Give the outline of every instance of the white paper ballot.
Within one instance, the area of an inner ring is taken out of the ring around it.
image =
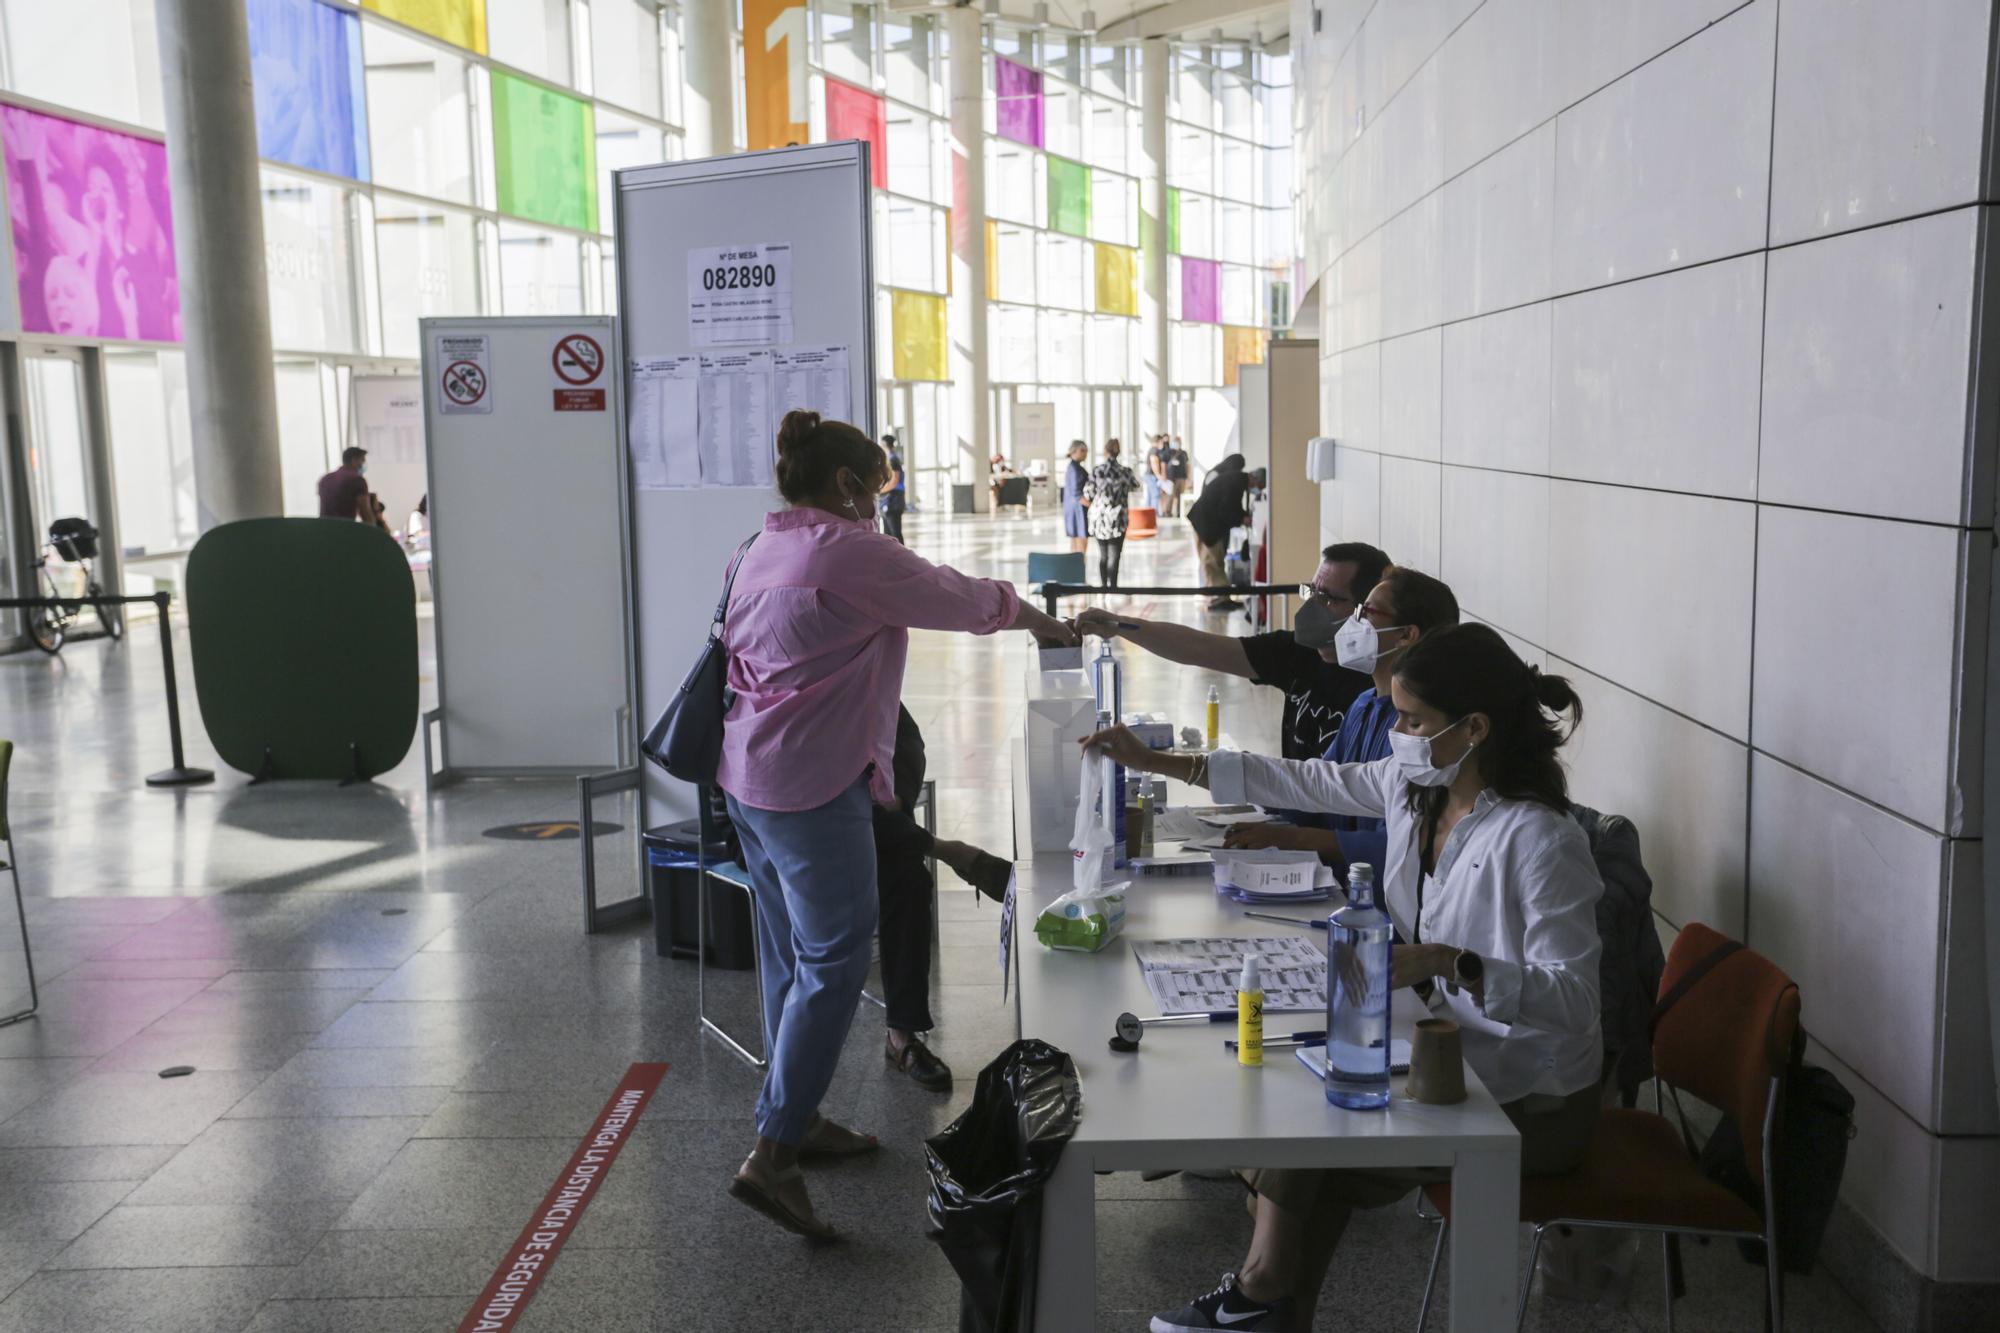
[[[699,357],[698,356],[635,359],[632,363],[632,398],[628,411],[628,445],[632,456],[635,487],[648,490],[694,488],[702,483],[697,427]]]
[[[774,359],[769,351],[755,351],[701,356],[698,402],[699,448],[703,486],[769,488],[773,485],[776,418],[772,410]]]
[[[775,419],[781,421],[785,413],[795,409],[813,410],[828,420],[847,421],[851,420],[851,401],[848,347],[842,346],[795,347],[774,352],[774,367],[777,398],[774,411]]]

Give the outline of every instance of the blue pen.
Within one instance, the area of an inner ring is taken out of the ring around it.
[[[1302,919],[1276,914],[1263,913],[1254,911],[1245,911],[1245,916],[1268,921],[1279,922],[1299,927],[1307,927],[1323,931],[1329,927],[1325,919]]]
[[[1266,1038],[1263,1044],[1266,1048],[1277,1046],[1293,1046],[1304,1047],[1325,1046],[1327,1039],[1324,1031],[1315,1032],[1299,1032]],[[1238,1044],[1235,1039],[1225,1039],[1224,1044],[1226,1049],[1235,1050]]]

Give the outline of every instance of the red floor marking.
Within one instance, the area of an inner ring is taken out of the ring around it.
[[[458,1333],[491,1333],[514,1329],[524,1308],[529,1303],[628,1139],[631,1131],[670,1067],[664,1063],[633,1063],[572,1157],[459,1326]]]

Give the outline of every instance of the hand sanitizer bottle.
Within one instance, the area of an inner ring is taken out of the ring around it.
[[[1220,727],[1219,723],[1220,713],[1219,692],[1217,686],[1211,685],[1208,690],[1206,698],[1206,712],[1205,745],[1206,750],[1212,752],[1218,748]]]
[[[1260,1067],[1263,1063],[1263,1017],[1264,993],[1262,989],[1257,954],[1245,954],[1240,976],[1237,999],[1238,1033],[1237,1049],[1239,1064],[1248,1067]]]
[[[1328,920],[1327,1100],[1347,1109],[1378,1109],[1387,1106],[1390,1096],[1390,980],[1391,920],[1378,904],[1374,868],[1357,861],[1349,867],[1348,904],[1332,912]]]

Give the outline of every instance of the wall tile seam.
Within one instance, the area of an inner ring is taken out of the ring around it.
[[[2000,247],[1995,235],[1996,209],[1982,204],[1974,228],[1974,256],[1969,338],[1969,353],[1964,420],[1965,434],[1961,478],[1962,516],[1969,523],[1979,517],[1992,521],[2000,511],[1995,488],[2000,487],[2000,405],[2000,359],[1981,355],[1988,345],[2000,345]]]
[[[1752,510],[1752,540],[1748,639],[1746,663],[1748,696],[1744,704],[1744,729],[1751,750],[1745,761],[1745,812],[1741,904],[1743,941],[1751,937],[1756,894],[1752,893],[1755,844],[1755,801],[1757,689],[1757,612],[1761,547],[1762,509]],[[1774,0],[1770,108],[1764,182],[1766,199],[1765,244],[1760,266],[1760,289],[1757,409],[1753,466],[1753,495],[1761,495],[1764,410],[1768,368],[1767,353],[1770,318],[1770,233],[1774,194],[1773,184],[1782,8],[1781,0]],[[1939,996],[1942,992],[1941,979],[1934,979]],[[1941,942],[1935,957],[1943,958]]]
[[[1758,2],[1758,0],[1743,0],[1730,10],[1631,67],[1614,76],[1608,81],[1573,101],[1558,108],[1548,117],[1469,164],[1462,170],[1440,182],[1438,189],[1470,172],[1521,140],[1532,135],[1544,126],[1552,123],[1565,113],[1572,110],[1688,42],[1700,36],[1711,28],[1732,18],[1743,10]],[[1374,115],[1366,123],[1361,134],[1349,140],[1329,168],[1338,168],[1366,134],[1375,127],[1381,116],[1423,71],[1425,67],[1438,57],[1444,48],[1475,15],[1485,8],[1485,0],[1481,0],[1451,32],[1423,60],[1418,62],[1408,77],[1385,99]],[[1367,22],[1365,18],[1362,26],[1357,28],[1355,36],[1335,61],[1333,72],[1338,73],[1339,65]],[[1414,206],[1436,190],[1433,190],[1387,217],[1382,225]],[[1379,3],[1370,9],[1370,19],[1380,7]],[[1379,225],[1368,234],[1381,229]],[[1366,235],[1359,239],[1366,240]]]
[[[1983,533],[2000,535],[1992,525],[1970,526],[1955,523],[1813,506],[1784,501],[1648,485],[1511,468],[1439,458],[1392,453],[1344,442],[1336,438],[1337,447],[1393,460],[1504,475],[1544,479],[1552,482],[1752,506],[1758,508],[1855,519],[1919,528],[1945,529],[1969,537]],[[1360,344],[1348,351],[1357,351],[1376,344]]]
[[[1554,292],[1546,296],[1405,330],[1347,345],[1332,345],[1335,354],[1391,338],[1406,337],[1519,310],[1700,269],[1761,254],[1769,256],[1805,246],[1852,237],[1883,228],[1922,221],[1971,208],[1987,208],[1993,206],[1976,199],[1949,204],[1900,217],[1880,220],[1831,234],[1741,250],[1592,285]],[[1330,263],[1321,275],[1322,281],[1348,253],[1378,234],[1374,231]]]

